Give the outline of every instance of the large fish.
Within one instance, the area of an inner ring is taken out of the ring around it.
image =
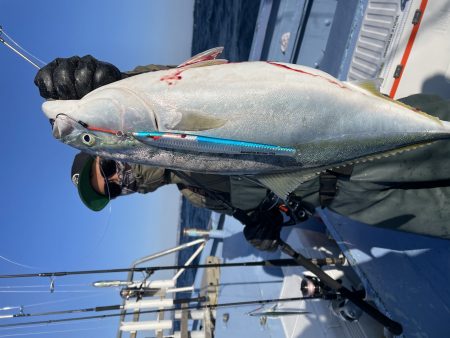
[[[280,195],[285,196],[315,172],[361,160],[388,155],[437,140],[450,138],[450,124],[381,95],[372,81],[357,83],[342,82],[321,71],[298,65],[275,62],[254,62],[232,63],[215,58],[223,49],[216,48],[197,55],[177,68],[142,74],[107,85],[93,91],[80,100],[48,101],[43,104],[43,111],[53,121],[53,136],[65,143],[88,153],[119,160],[181,170],[232,175],[251,175]]]

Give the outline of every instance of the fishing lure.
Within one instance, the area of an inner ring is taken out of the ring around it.
[[[281,146],[226,139],[189,134],[184,133],[162,132],[151,131],[153,132],[137,132],[131,133],[135,138],[144,143],[156,147],[177,150],[193,151],[200,152],[226,154],[275,155],[282,156],[294,156],[296,152],[295,148]]]

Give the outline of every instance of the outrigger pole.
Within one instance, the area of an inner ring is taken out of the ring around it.
[[[260,304],[261,305],[270,303],[289,302],[322,298],[322,296],[313,296],[309,297],[300,297],[286,298],[268,299],[249,301],[235,302],[218,304],[190,305],[182,309],[191,310],[213,309],[227,307],[231,307]],[[122,316],[121,312],[112,314],[98,315],[91,316],[67,318],[50,320],[37,321],[22,323],[4,324],[0,325],[0,328],[20,326],[51,324],[56,323],[78,321],[94,319],[99,319]],[[38,314],[33,314],[15,315],[15,317],[24,317],[44,315],[60,314],[101,311],[107,311],[123,309],[122,305],[113,305],[111,306],[105,306],[76,310],[56,311],[52,313],[50,312]],[[167,309],[160,309],[140,311],[140,314],[146,314],[166,312],[172,312],[182,310],[179,308],[169,308]],[[205,297],[200,297],[196,298],[175,300],[173,301],[179,303],[201,302],[206,300]],[[135,312],[127,312],[123,315],[131,315]]]
[[[54,277],[74,275],[101,274],[127,272],[143,272],[150,275],[157,271],[166,270],[190,269],[207,268],[247,267],[254,266],[274,267],[293,266],[298,266],[298,262],[294,259],[272,259],[272,260],[231,263],[206,264],[188,265],[189,266],[182,265],[164,266],[144,267],[126,268],[110,269],[88,270],[77,271],[57,272],[30,273],[26,274],[10,274],[0,275],[0,279],[26,278],[39,277]],[[324,259],[310,259],[312,264],[321,265],[329,265],[344,264],[344,258],[326,258]]]

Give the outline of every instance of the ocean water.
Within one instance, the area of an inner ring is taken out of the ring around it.
[[[193,55],[213,47],[224,46],[224,53],[220,56],[234,62],[247,60],[250,52],[256,20],[261,0],[196,0],[194,6],[194,25],[192,47],[192,55]],[[211,215],[211,211],[195,207],[184,198],[182,199],[179,229],[179,243],[186,243],[194,239],[183,235],[183,229],[188,228],[208,229],[209,220]],[[186,270],[177,282],[177,286],[189,286],[193,284],[197,270]],[[192,255],[196,248],[189,248],[179,253],[177,260],[178,264],[184,264],[188,258]],[[178,298],[183,298],[187,295],[179,295]],[[197,259],[193,264],[199,263]]]
[[[260,4],[260,0],[196,0],[194,6],[194,21],[192,47],[192,55],[214,47],[223,46],[224,50],[222,57],[234,62],[248,60],[250,50],[257,17]]]
[[[196,239],[183,235],[183,230],[187,228],[208,229],[209,220],[211,215],[211,211],[207,209],[194,207],[188,200],[186,200],[183,196],[180,211],[179,240],[179,244],[186,243]],[[188,286],[192,285],[194,281],[196,273],[196,270],[192,269],[187,269],[177,281],[177,287]],[[177,259],[177,263],[180,265],[184,264],[195,251],[198,246],[192,247],[179,252]],[[197,257],[192,264],[199,264],[199,259]]]

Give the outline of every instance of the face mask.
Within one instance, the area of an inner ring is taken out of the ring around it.
[[[133,193],[137,191],[137,184],[130,165],[126,163],[122,162],[116,161],[117,171],[122,188],[121,194],[119,195],[127,195]]]

